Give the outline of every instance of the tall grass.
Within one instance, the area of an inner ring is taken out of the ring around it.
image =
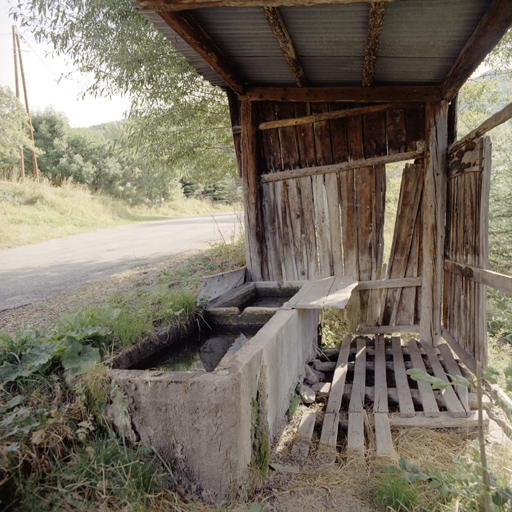
[[[60,187],[54,187],[46,179],[38,183],[27,179],[23,184],[0,180],[0,249],[6,249],[97,229],[138,222],[143,222],[178,217],[192,216],[231,211],[237,206],[225,205],[205,200],[189,199],[181,196],[163,203],[160,207],[130,206],[126,203],[106,195],[92,194],[85,186],[67,182]]]

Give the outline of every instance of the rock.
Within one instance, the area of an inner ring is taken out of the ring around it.
[[[275,463],[270,463],[270,467],[274,470],[280,473],[299,474],[300,470],[299,466]]]
[[[316,395],[314,391],[308,386],[304,384],[301,384],[299,388],[299,394],[304,404],[308,405],[314,403],[316,399]]]
[[[326,380],[326,374],[321,371],[311,368],[312,371],[316,376],[319,382],[325,382]]]
[[[319,380],[313,369],[306,365],[305,370],[305,381],[307,381],[310,385],[316,384],[320,381]]]
[[[331,383],[325,382],[320,382],[311,386],[312,390],[316,392],[317,398],[324,398],[328,396],[330,391],[331,385]]]

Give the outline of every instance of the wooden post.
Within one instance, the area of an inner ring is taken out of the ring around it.
[[[266,264],[263,224],[262,225],[261,195],[258,177],[258,161],[257,118],[255,105],[252,101],[243,100],[241,106],[241,134],[243,191],[244,195],[246,262],[250,281],[259,281],[268,279],[268,272]]]
[[[28,115],[29,127],[29,132],[32,142],[34,142],[34,138],[32,125],[30,113],[29,108],[27,91],[22,59],[21,49],[20,44],[19,35],[16,27],[14,25],[15,38],[16,40],[21,74],[26,110]],[[37,182],[39,179],[39,174],[37,164],[37,160],[36,156],[35,151],[32,151],[32,158],[33,166],[34,178]]]
[[[420,339],[422,343],[438,344],[441,334],[441,312],[444,254],[445,223],[447,184],[447,161],[448,133],[447,118],[448,102],[443,101],[436,103],[426,103],[426,140],[425,163],[424,196],[423,247],[423,279],[420,326]]]
[[[20,99],[19,82],[18,77],[17,54],[16,34],[15,30],[15,26],[13,24],[12,28],[13,48],[14,66],[15,82],[15,86],[16,96],[18,100]],[[20,149],[20,158],[19,162],[20,178],[23,182],[25,178],[24,163],[24,156],[23,145]],[[22,129],[22,127],[19,128]]]

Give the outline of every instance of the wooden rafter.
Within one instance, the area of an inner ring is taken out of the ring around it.
[[[263,10],[268,23],[282,51],[284,57],[296,82],[299,87],[304,87],[306,83],[304,71],[300,64],[296,54],[293,42],[283,21],[280,13],[276,7],[269,7],[265,6]]]
[[[368,28],[364,63],[363,70],[362,87],[368,87],[372,85],[374,77],[376,58],[378,49],[382,24],[386,8],[386,2],[380,1],[382,2],[372,3],[371,5],[368,24]]]
[[[190,13],[166,12],[158,12],[158,14],[168,26],[196,51],[201,58],[218,74],[233,91],[239,95],[244,93],[245,85],[233,70],[227,59],[209,36]]]
[[[297,6],[326,5],[326,4],[337,5],[360,3],[373,3],[377,0],[137,0],[139,7],[144,10],[159,11],[178,11],[214,7],[266,7]],[[385,2],[398,1],[400,0],[384,0]],[[383,0],[378,0],[379,4]]]
[[[477,68],[491,49],[497,44],[512,24],[512,2],[509,0],[494,0],[474,32],[464,47],[456,60],[454,65],[446,77],[443,83],[442,90],[444,99],[450,100],[454,98],[460,88]]]
[[[440,86],[383,86],[366,88],[358,87],[302,88],[280,87],[248,87],[245,94],[240,96],[240,100],[262,101],[314,102],[318,101],[335,102],[348,102],[352,101],[361,102],[436,102],[442,99]]]

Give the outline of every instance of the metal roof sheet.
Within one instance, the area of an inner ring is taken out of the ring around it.
[[[401,2],[389,2],[384,16],[377,55],[374,81],[375,85],[398,84],[438,84],[443,81],[464,46],[488,8],[492,0],[405,0]],[[279,9],[285,25],[294,43],[298,59],[304,70],[307,84],[313,86],[352,86],[361,84],[370,8],[368,2],[340,5],[303,6],[283,7]],[[295,82],[261,8],[257,7],[219,7],[198,9],[190,12],[223,53],[239,76],[250,85],[294,86]],[[143,12],[157,29],[165,36],[196,70],[214,85],[226,86],[222,79],[155,13]],[[136,0],[129,1],[137,8]]]

